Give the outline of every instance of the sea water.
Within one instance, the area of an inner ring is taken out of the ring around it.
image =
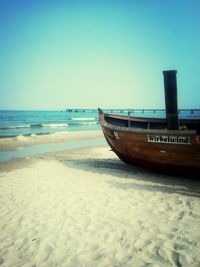
[[[92,131],[100,129],[98,121],[98,113],[96,109],[80,110],[75,109],[70,112],[62,111],[30,111],[0,110],[0,138],[20,136],[26,136],[48,134],[59,132],[86,131]],[[144,117],[157,117],[161,118],[165,117],[165,110],[143,110],[135,110],[131,112],[131,116]],[[180,118],[200,118],[200,112],[199,110],[191,112],[191,110],[184,110],[179,113]],[[121,115],[128,115],[126,110],[110,110],[110,112],[117,113]]]
[[[58,132],[77,131],[82,131],[95,130],[99,129],[97,112],[76,112],[70,113],[58,111],[16,111],[2,110],[0,113],[0,138],[7,137],[23,136],[34,135],[49,134]]]

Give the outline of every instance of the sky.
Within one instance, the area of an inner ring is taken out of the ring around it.
[[[57,110],[69,108],[164,108],[164,101],[163,70],[177,70],[178,102],[178,108],[200,108],[200,4],[200,0],[126,0],[118,1],[92,0],[88,1],[64,0],[0,0],[0,109],[46,109]]]

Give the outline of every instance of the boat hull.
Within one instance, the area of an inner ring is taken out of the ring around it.
[[[134,165],[138,165],[167,172],[185,173],[187,172],[198,173],[200,170],[200,136],[194,131],[180,131],[158,130],[154,130],[132,129],[113,125],[106,123],[103,117],[100,121],[105,138],[112,149],[120,159],[126,163]]]

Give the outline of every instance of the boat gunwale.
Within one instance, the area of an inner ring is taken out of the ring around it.
[[[115,130],[113,131],[128,132],[134,133],[149,134],[147,133],[168,134],[185,135],[196,135],[196,130],[173,130],[161,129],[145,129],[132,127],[128,127],[116,126],[111,124],[105,123],[101,124],[101,126],[105,128]]]
[[[104,117],[112,118],[116,119],[125,120],[135,121],[148,122],[165,122],[165,119],[163,118],[155,118],[149,117],[151,118],[143,117],[136,117],[123,115],[113,114],[104,113]]]
[[[105,117],[117,119],[129,121],[150,122],[158,122],[162,123],[166,122],[166,118],[162,118],[142,117],[138,117],[123,115],[113,114],[103,113],[104,117],[105,119]],[[185,118],[180,118],[179,121],[181,123],[200,123],[200,119],[196,118],[187,119]]]
[[[151,133],[160,134],[168,134],[185,135],[196,135],[196,130],[186,130],[188,129],[182,130],[177,130],[159,129],[147,129],[132,127],[127,127],[119,126],[112,124],[109,123],[105,121],[105,119],[102,120],[104,121],[100,121],[100,125],[105,128],[115,130],[113,131],[128,132],[140,134],[153,134]]]

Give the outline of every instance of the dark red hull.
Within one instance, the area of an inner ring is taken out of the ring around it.
[[[184,172],[189,172],[198,173],[200,170],[200,134],[199,130],[200,124],[200,120],[184,120],[180,121],[182,130],[166,130],[165,125],[165,119],[143,119],[125,116],[111,115],[104,114],[100,109],[99,119],[105,138],[112,149],[120,159],[129,164],[138,165],[163,171]]]

